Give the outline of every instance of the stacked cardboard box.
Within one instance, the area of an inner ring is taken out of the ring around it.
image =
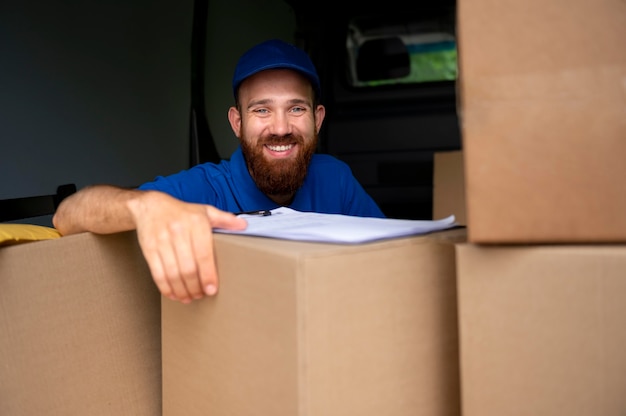
[[[621,416],[626,408],[626,279],[626,245],[576,245],[482,246],[462,243],[457,249],[463,415],[588,415]]]
[[[474,0],[461,0],[458,4],[460,115],[465,158],[468,228],[468,240],[479,243],[525,242],[550,243],[569,243],[626,242],[626,47],[626,9],[622,0]]]
[[[517,1],[463,0],[458,3],[458,29],[461,78],[459,84],[468,234],[468,243],[457,245],[457,260],[463,415],[623,415],[626,407],[626,251],[626,91],[624,81],[626,77],[626,8],[620,0]]]
[[[454,215],[457,224],[461,226],[467,226],[465,200],[466,202],[464,176],[464,167],[463,152],[459,150],[455,151],[443,151],[434,153],[433,163],[434,167],[433,178],[433,219],[447,218],[450,215]]]
[[[138,246],[134,232],[101,237],[87,233],[57,239],[0,248],[0,416],[40,415],[55,416],[79,415],[100,416],[120,415],[152,416],[161,414],[161,383],[160,298]]]
[[[347,416],[460,415],[460,402],[455,257],[455,244],[465,241],[465,229],[455,229],[428,235],[355,245],[311,243],[244,236],[216,235],[216,254],[221,275],[220,292],[216,297],[185,305],[164,299],[162,303],[163,359],[163,412],[164,416],[183,415],[302,415]]]

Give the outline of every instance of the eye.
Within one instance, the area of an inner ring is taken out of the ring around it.
[[[298,106],[291,108],[291,112],[296,113],[302,113],[306,111],[306,108],[304,107]]]
[[[258,108],[253,110],[254,113],[262,115],[267,114],[269,111],[265,108]]]

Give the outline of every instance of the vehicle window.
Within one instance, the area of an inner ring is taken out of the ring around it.
[[[372,87],[395,84],[410,84],[441,81],[454,81],[457,77],[457,48],[453,20],[446,13],[435,17],[425,16],[405,17],[393,19],[380,19],[369,17],[359,17],[351,19],[348,25],[346,48],[348,59],[348,83],[354,87]]]

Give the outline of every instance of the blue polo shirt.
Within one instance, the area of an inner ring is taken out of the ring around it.
[[[205,163],[168,176],[157,176],[154,181],[142,184],[138,189],[145,190],[159,190],[183,201],[212,205],[224,211],[235,212],[274,209],[280,207],[258,189],[248,171],[241,148],[237,148],[229,160],[223,160],[219,164]],[[299,211],[341,214],[366,217],[385,217],[381,210],[354,177],[347,164],[329,155],[321,154],[314,154],[303,184],[297,192],[293,201],[288,207]]]

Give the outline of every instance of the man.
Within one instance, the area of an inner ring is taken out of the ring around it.
[[[347,165],[328,155],[315,154],[319,132],[325,115],[325,107],[319,103],[320,83],[316,69],[306,53],[293,45],[277,40],[270,40],[253,47],[240,58],[233,77],[235,105],[228,110],[228,119],[241,144],[228,161],[222,161],[218,164],[206,163],[166,177],[160,177],[135,189],[125,189],[107,185],[85,187],[62,202],[53,219],[55,227],[64,235],[86,231],[105,234],[135,229],[142,250],[159,291],[165,296],[185,303],[218,293],[218,278],[214,258],[212,228],[239,230],[245,229],[247,222],[233,213],[287,206],[296,210],[361,216],[384,217],[380,209],[355,179]]]

